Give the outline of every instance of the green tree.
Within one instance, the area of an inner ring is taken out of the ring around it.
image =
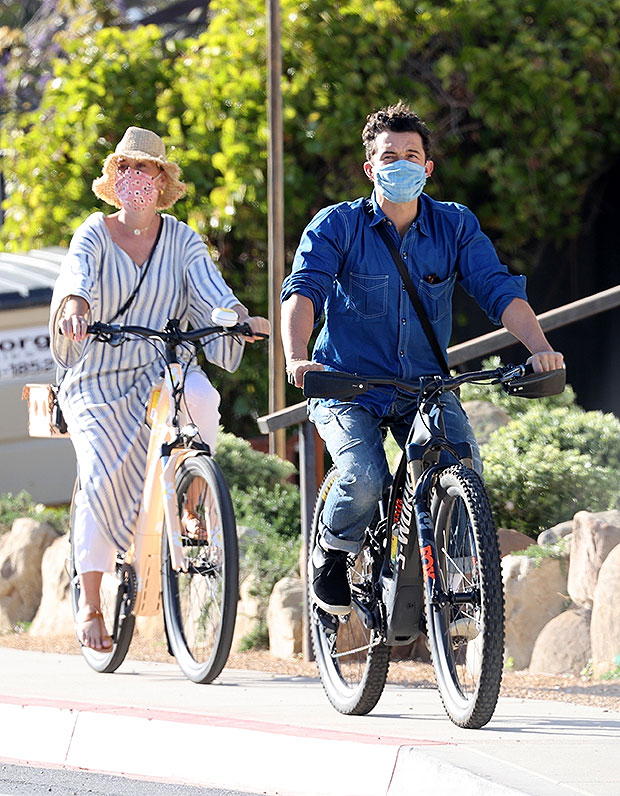
[[[43,244],[68,245],[72,233],[88,213],[101,208],[91,189],[92,180],[101,173],[101,162],[112,149],[127,125],[136,124],[162,131],[157,119],[157,95],[168,87],[170,72],[169,66],[176,49],[173,42],[163,43],[157,27],[143,27],[128,35],[115,28],[107,28],[94,35],[66,42],[67,60],[58,59],[54,64],[54,78],[47,86],[41,103],[35,111],[21,115],[19,124],[3,131],[2,146],[8,167],[9,184],[12,190],[6,204],[2,241],[6,249],[16,251]]]
[[[460,201],[472,207],[507,261],[525,271],[535,267],[542,244],[567,240],[579,233],[584,196],[620,153],[620,57],[618,19],[620,0],[583,0],[578,5],[549,0],[524,5],[519,1],[409,0],[282,0],[282,22],[286,237],[288,263],[304,225],[321,206],[370,192],[362,170],[361,129],[366,113],[400,98],[408,100],[437,132],[435,174],[427,190],[437,198]],[[96,206],[89,187],[103,157],[131,121],[155,127],[175,150],[191,190],[174,211],[210,240],[223,273],[238,295],[258,313],[266,311],[266,178],[267,143],[265,0],[212,0],[210,28],[197,38],[175,43],[152,26],[127,32],[108,28],[65,44],[37,111],[12,120],[1,137],[9,192],[0,243],[11,250],[66,242],[81,219]],[[234,415],[250,417],[266,409],[265,351],[253,346],[223,403]]]

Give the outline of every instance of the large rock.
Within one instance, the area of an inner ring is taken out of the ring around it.
[[[610,553],[600,568],[598,580],[594,591],[591,627],[592,662],[594,674],[598,676],[614,669],[620,665],[620,546],[616,546]]]
[[[242,581],[240,588],[240,597],[237,608],[237,615],[231,649],[233,653],[240,651],[241,642],[257,628],[260,618],[260,598],[253,593],[256,582],[254,575],[250,575]]]
[[[563,612],[547,623],[538,636],[533,648],[529,671],[537,673],[560,674],[579,674],[587,664],[591,656],[590,635],[590,612],[583,609],[572,609]]]
[[[559,540],[572,534],[573,528],[573,520],[567,520],[569,521],[562,522],[540,533],[537,539],[537,543],[540,545],[549,545],[556,544]]]
[[[594,592],[601,566],[610,552],[620,541],[620,510],[595,513],[581,511],[574,515],[568,583],[568,592],[574,604],[591,609],[593,602]]]
[[[28,622],[32,620],[40,603],[42,590],[41,561],[46,548],[59,536],[51,525],[28,518],[15,519],[11,531],[0,538],[0,631],[13,629],[18,622]]]
[[[289,658],[300,652],[302,648],[302,633],[303,599],[304,589],[301,579],[289,577],[285,577],[276,583],[270,598],[267,613],[267,621],[269,634],[270,654],[274,657],[284,659]]]
[[[486,401],[478,400],[468,401],[463,403],[463,407],[466,412],[479,444],[483,444],[487,442],[494,431],[503,426],[508,424],[511,420],[510,415],[504,410]]]
[[[497,533],[499,542],[500,554],[502,558],[514,552],[526,549],[534,543],[533,539],[525,534],[512,529],[499,528]]]
[[[505,654],[507,660],[511,658],[514,669],[523,669],[528,667],[535,641],[540,631],[551,619],[565,610],[567,577],[565,572],[566,564],[562,560],[546,558],[537,566],[534,559],[524,556],[509,555],[502,559],[502,572],[505,596],[506,633]]]
[[[46,550],[41,563],[42,583],[42,596],[38,610],[29,630],[29,634],[35,636],[45,636],[70,635],[74,633],[74,626],[69,574],[70,548],[69,534],[56,539]]]

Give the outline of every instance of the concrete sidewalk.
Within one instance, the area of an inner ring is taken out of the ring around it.
[[[79,656],[29,652],[0,648],[0,758],[142,776],[201,785],[215,785],[292,796],[405,796],[429,792],[440,796],[454,792],[462,796],[567,796],[574,793],[607,796],[620,795],[620,713],[556,702],[501,699],[492,722],[482,730],[460,730],[447,719],[436,691],[388,685],[377,707],[368,717],[343,717],[329,705],[318,680],[227,669],[214,685],[198,686],[188,681],[174,664],[126,661],[112,676],[94,673]]]

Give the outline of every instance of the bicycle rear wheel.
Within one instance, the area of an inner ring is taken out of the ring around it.
[[[114,572],[103,574],[101,589],[101,609],[107,629],[112,638],[113,644],[111,651],[100,652],[81,645],[82,655],[89,666],[99,673],[110,673],[115,671],[125,659],[131,642],[136,618],[132,612],[135,595],[135,576],[131,567],[125,565],[122,556],[118,554]],[[71,534],[70,585],[73,613],[75,618],[79,609],[80,591],[80,581],[75,564],[73,524],[74,520],[74,501],[72,501],[71,512]]]
[[[481,728],[491,719],[498,699],[503,668],[504,632],[504,605],[499,548],[490,505],[481,478],[473,471],[460,464],[445,469],[440,475],[433,495],[434,532],[437,556],[435,571],[440,589],[447,597],[445,604],[425,605],[432,660],[442,701],[449,716],[454,723],[465,728]]]
[[[339,712],[350,715],[364,715],[374,708],[383,692],[389,666],[390,647],[383,643],[380,630],[367,628],[365,621],[367,614],[363,608],[372,613],[374,597],[373,570],[375,562],[371,549],[367,544],[354,562],[349,558],[348,570],[353,600],[353,608],[349,616],[341,617],[330,615],[313,605],[308,582],[308,596],[309,622],[312,644],[322,684],[329,701]],[[319,528],[319,523],[325,500],[337,476],[337,471],[333,467],[327,474],[320,488],[314,512],[309,549],[310,558]]]
[[[171,564],[167,532],[162,535],[162,590],[164,614],[170,647],[181,669],[189,679],[197,683],[209,683],[219,675],[225,664],[231,647],[236,617],[238,594],[238,548],[234,513],[228,488],[220,469],[210,456],[196,456],[183,461],[177,470],[176,481],[179,517],[188,512],[199,518],[206,531],[205,538],[190,538],[186,532],[182,532],[182,541],[187,562],[187,572],[175,571]]]

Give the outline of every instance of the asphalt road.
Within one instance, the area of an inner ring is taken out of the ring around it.
[[[0,767],[0,796],[237,796],[263,796],[263,794],[244,792],[219,788],[204,788],[179,784],[172,784],[144,779],[136,779],[69,769],[3,764]]]

